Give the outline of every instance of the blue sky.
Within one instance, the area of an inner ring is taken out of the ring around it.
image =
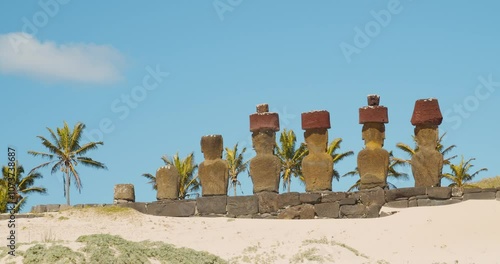
[[[471,2],[467,1],[357,1],[271,1],[221,0],[192,3],[181,1],[95,1],[43,0],[0,3],[0,85],[3,90],[3,127],[0,134],[6,164],[8,146],[15,146],[20,163],[28,170],[45,161],[28,155],[27,150],[45,150],[36,135],[48,136],[47,128],[61,127],[65,120],[72,126],[78,121],[87,124],[87,140],[104,140],[105,145],[88,156],[107,164],[108,171],[79,168],[83,183],[82,194],[72,188],[71,203],[112,203],[114,184],[134,183],[137,201],[154,201],[156,194],[140,175],[147,172],[152,173],[163,164],[159,157],[179,152],[182,157],[194,150],[196,162],[202,162],[199,139],[205,134],[223,134],[225,146],[231,147],[238,142],[249,149],[245,158],[252,158],[248,117],[259,103],[268,103],[271,110],[280,113],[282,128],[294,129],[301,143],[303,138],[300,121],[300,113],[319,109],[330,110],[332,127],[329,132],[330,138],[343,137],[342,151],[352,150],[357,154],[363,147],[357,109],[366,105],[366,94],[380,94],[382,105],[389,107],[389,123],[386,127],[385,150],[395,150],[396,156],[407,157],[394,147],[397,142],[412,143],[413,127],[410,122],[415,99],[438,98],[444,118],[440,131],[448,133],[444,145],[457,144],[453,154],[476,158],[475,168],[487,167],[490,171],[479,174],[478,179],[500,174],[498,147],[498,102],[500,83],[500,18],[496,12],[500,7],[496,1]],[[48,188],[49,196],[32,195],[25,210],[36,204],[65,203],[61,174],[51,175],[48,168],[40,171],[45,177],[36,184]],[[356,167],[356,156],[351,156],[335,166],[342,175]],[[356,178],[346,177],[333,184],[333,190],[346,191]],[[240,178],[244,195],[252,194],[252,183],[244,173]],[[304,192],[304,186],[293,180],[292,191]],[[411,181],[393,183],[400,187],[414,185]],[[411,174],[411,168],[400,169]]]

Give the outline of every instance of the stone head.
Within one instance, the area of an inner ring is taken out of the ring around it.
[[[275,132],[267,130],[261,130],[253,133],[252,134],[252,138],[253,146],[257,154],[274,154],[275,140]]]
[[[318,129],[309,129],[304,132],[304,137],[309,151],[314,153],[325,152],[327,147],[328,141],[328,130],[325,128],[320,128]]]
[[[383,147],[384,143],[385,135],[385,125],[382,123],[366,123],[363,125],[362,132],[362,138],[365,142],[366,147],[376,147],[380,148]]]
[[[201,147],[202,153],[203,153],[206,160],[209,160],[218,159],[222,158],[223,144],[223,139],[221,135],[206,135],[208,136],[203,136],[201,140]]]
[[[419,147],[428,147],[434,149],[438,148],[437,147],[437,143],[439,138],[439,134],[437,125],[417,125],[414,130],[415,134],[415,139]]]

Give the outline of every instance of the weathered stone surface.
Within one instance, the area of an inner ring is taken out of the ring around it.
[[[179,194],[179,183],[180,179],[177,168],[175,166],[168,165],[161,167],[157,170],[156,174],[157,194],[157,200],[164,200],[168,199],[173,200],[177,199]]]
[[[42,213],[47,212],[47,208],[46,205],[36,205],[32,207],[31,212],[32,213]]]
[[[307,129],[304,134],[307,147],[309,153],[302,161],[302,171],[306,187],[306,192],[328,191],[332,191],[333,165],[333,159],[330,155],[326,153],[328,141],[328,132],[326,128],[318,128],[314,129]]]
[[[330,120],[330,116],[329,112],[325,110],[320,110],[322,111],[316,111],[306,112],[301,114],[302,128],[303,130],[314,129],[322,128],[327,129],[331,128]]]
[[[496,200],[500,200],[500,191],[497,191],[496,194]]]
[[[464,193],[463,198],[464,201],[472,199],[476,200],[489,199],[496,199],[496,192],[481,192],[479,193]]]
[[[417,125],[428,125],[426,124],[435,125],[441,125],[443,118],[440,109],[439,105],[438,100],[433,98],[427,99],[418,99],[415,103],[413,114],[411,120],[412,125],[416,126]]]
[[[376,204],[372,204],[366,207],[366,211],[364,217],[369,218],[375,218],[380,216],[380,210],[382,206],[383,205]]]
[[[314,204],[320,203],[321,199],[321,194],[319,193],[300,193],[299,198],[301,203]]]
[[[269,105],[267,104],[260,104],[256,106],[256,112],[259,113],[264,113],[269,112]]]
[[[452,197],[459,197],[463,196],[463,189],[459,187],[452,187]]]
[[[414,200],[409,200],[408,203],[408,207],[416,207],[418,206],[418,202],[415,198]]]
[[[356,199],[361,201],[365,206],[370,206],[368,205],[376,204],[381,206],[386,203],[385,198],[385,192],[382,188],[378,187],[375,188],[366,190],[361,190],[357,192],[350,195],[348,196]]]
[[[287,193],[279,194],[277,199],[278,201],[278,206],[279,208],[283,208],[288,206],[292,206],[299,205],[300,203],[299,193],[297,192],[289,192],[291,193]]]
[[[422,206],[431,206],[432,204],[431,205],[431,200],[429,199],[417,199],[417,204],[419,207]]]
[[[167,201],[162,202],[155,202],[148,204],[147,209],[147,213],[153,215],[162,216],[181,217],[185,217],[194,216],[196,207],[196,201],[179,201],[181,200],[173,201]]]
[[[112,202],[115,204],[131,203],[133,203],[132,201],[124,200],[120,199],[116,200],[116,199]]]
[[[480,188],[463,188],[463,192],[464,194],[467,193],[477,193],[482,192],[482,189]]]
[[[273,215],[268,213],[263,213],[265,214],[261,214],[253,215],[252,218],[255,219],[277,219],[277,215]]]
[[[495,188],[482,188],[481,192],[495,192],[498,190]]]
[[[147,214],[147,203],[139,202],[135,202],[133,203],[126,203],[116,204],[116,206],[120,207],[131,208],[141,213],[146,214]]]
[[[257,214],[258,212],[259,206],[259,202],[257,196],[251,195],[253,196],[243,196],[227,197],[227,213],[230,215],[236,215],[234,216],[243,215],[248,215]]]
[[[361,218],[365,216],[366,214],[366,208],[364,205],[360,204],[355,204],[357,205],[342,205],[340,208],[341,217],[354,218]]]
[[[132,184],[116,184],[114,187],[114,200],[124,200],[128,201],[135,202],[135,196],[134,185]]]
[[[228,171],[229,167],[227,161],[222,159],[223,143],[223,139],[221,135],[210,135],[208,136],[203,136],[201,140],[201,148],[204,155],[205,159],[199,166],[198,170],[198,174],[202,188],[202,196],[221,195],[226,195],[228,187]]]
[[[457,203],[461,202],[461,200],[453,199],[448,199],[446,200],[431,200],[431,206],[435,206],[448,205]]]
[[[401,188],[389,190],[385,191],[386,199],[387,202],[394,201],[398,198],[402,198],[403,197],[407,198],[419,195],[426,195],[426,188],[424,187],[412,187],[410,188]]]
[[[61,204],[59,208],[59,211],[67,210],[72,208],[72,206],[70,205],[65,204]]]
[[[291,207],[288,208],[279,213],[278,218],[279,219],[314,219],[315,214],[315,210],[313,205],[307,204],[302,204],[304,205],[299,205]]]
[[[442,172],[443,164],[443,156],[440,152],[436,150],[438,138],[438,130],[437,126],[425,125],[418,125],[415,129],[415,139],[419,148],[412,157],[411,161],[412,171],[416,187],[422,186],[427,187],[436,187],[440,186],[440,176]]]
[[[314,206],[316,214],[319,217],[335,218],[339,218],[340,206],[338,202],[331,202],[327,203],[323,203],[317,204]]]
[[[367,96],[367,102],[368,106],[379,106],[380,100],[380,96],[375,94],[371,94]]]
[[[451,198],[452,189],[449,187],[428,187],[427,190],[427,194],[429,198],[434,199],[447,199]]]
[[[357,203],[357,199],[352,197],[348,197],[350,198],[346,198],[339,201],[339,204],[342,205],[353,205]]]
[[[47,204],[46,207],[46,212],[58,212],[60,207],[60,204]]]
[[[400,201],[395,201],[387,202],[385,205],[385,206],[393,208],[404,208],[408,207],[409,203],[409,201],[407,200],[398,200]]]
[[[386,150],[382,148],[385,136],[385,127],[383,123],[364,123],[362,131],[362,138],[365,142],[365,148],[358,153],[357,160],[358,169],[360,176],[360,190],[378,187],[384,188],[388,185],[386,181],[387,175],[387,170],[389,162],[389,154]]]
[[[359,122],[360,124],[371,123],[387,123],[389,122],[388,117],[388,110],[386,107],[382,106],[367,106],[365,107],[359,108]]]
[[[196,203],[198,212],[200,215],[217,214],[225,214],[226,210],[227,196],[209,196],[205,197],[200,197],[196,199]]]
[[[321,198],[321,202],[323,203],[332,202],[336,202],[341,200],[347,197],[347,194],[344,192],[330,192],[332,193],[327,193],[322,196]]]
[[[258,197],[258,207],[259,213],[266,213],[277,212],[279,207],[278,206],[278,194],[273,192],[262,192],[255,195]]]
[[[258,131],[253,133],[252,136],[253,146],[257,154],[255,157],[250,160],[250,174],[253,184],[253,192],[256,193],[266,191],[279,192],[279,186],[281,166],[281,162],[279,158],[274,155],[275,139],[275,132],[268,130],[266,131]]]
[[[266,130],[273,131],[275,132],[280,130],[279,119],[279,115],[276,113],[267,112],[263,113],[255,113],[250,115],[250,131],[252,132],[256,132],[260,130]]]

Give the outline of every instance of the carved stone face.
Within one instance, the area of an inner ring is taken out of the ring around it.
[[[304,135],[308,150],[313,153],[325,152],[327,147],[328,141],[328,132],[326,128],[322,129],[309,129],[304,132]]]
[[[363,125],[362,134],[362,138],[365,142],[366,147],[382,148],[384,144],[385,134],[385,125],[382,123],[366,123]]]
[[[203,136],[201,140],[201,148],[205,158],[207,160],[219,159],[222,158],[223,144],[223,140],[221,135],[210,135],[208,136]]]
[[[419,147],[426,147],[434,149],[436,149],[439,136],[437,135],[439,134],[437,126],[420,126],[420,125],[415,128],[415,139]]]
[[[259,131],[255,132],[252,134],[252,138],[253,146],[257,154],[274,154],[275,140],[275,132],[266,130],[267,131]]]

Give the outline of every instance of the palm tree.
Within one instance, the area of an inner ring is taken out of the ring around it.
[[[349,151],[342,153],[335,153],[336,151],[340,149],[340,145],[342,141],[342,138],[336,138],[328,145],[327,150],[327,154],[331,155],[333,159],[333,164],[335,164],[347,157],[354,155],[354,151]],[[338,182],[340,177],[340,176],[339,172],[335,169],[333,171],[334,177]]]
[[[85,166],[100,169],[107,169],[107,167],[102,163],[84,156],[88,151],[97,149],[99,145],[103,145],[103,142],[91,142],[81,145],[80,142],[85,126],[83,123],[77,122],[72,131],[71,130],[66,122],[64,122],[64,127],[56,129],[57,135],[52,129],[47,128],[53,141],[52,142],[42,136],[36,136],[41,139],[43,145],[47,148],[49,153],[33,151],[28,151],[28,153],[34,156],[40,156],[43,158],[48,158],[50,161],[44,163],[32,169],[29,174],[40,168],[48,166],[50,164],[54,163],[51,169],[51,173],[54,174],[59,170],[63,173],[64,193],[67,200],[67,204],[70,205],[70,189],[71,177],[72,177],[80,194],[81,192],[82,184],[80,176],[76,169],[76,167],[79,163]]]
[[[225,158],[228,163],[229,167],[229,180],[231,185],[234,189],[234,196],[236,196],[237,189],[237,185],[241,185],[241,184],[237,178],[239,174],[240,173],[246,170],[248,166],[248,161],[243,162],[243,154],[245,153],[246,149],[247,148],[242,149],[241,153],[238,153],[238,144],[237,144],[232,148],[234,149],[225,148],[226,153]]]
[[[456,145],[452,145],[445,148],[443,144],[442,146],[442,141],[446,134],[447,133],[443,133],[439,138],[437,142],[436,150],[440,152],[443,156],[444,159],[443,162],[444,165],[449,165],[451,160],[455,158],[457,156],[456,155],[446,158],[444,158],[448,153],[456,147]],[[412,136],[413,140],[415,144],[415,148],[410,147],[410,146],[403,143],[398,143],[397,142],[396,147],[406,153],[407,153],[410,158],[406,160],[405,159],[395,158],[396,159],[400,161],[404,164],[409,164],[411,163],[411,159],[418,149],[418,144],[417,146],[415,136]]]
[[[7,211],[8,195],[8,186],[7,181],[3,180],[5,179],[0,178],[0,213],[3,213]]]
[[[390,151],[389,154],[389,160],[388,173],[387,178],[393,178],[397,180],[408,180],[409,178],[408,174],[403,172],[397,172],[396,167],[405,165],[405,162],[402,160],[394,157],[392,151]],[[359,190],[359,188],[361,184],[361,180],[359,178],[356,183],[351,186],[348,190],[348,192],[350,192],[354,190]],[[359,175],[359,171],[357,166],[353,171],[348,172],[342,176],[354,176]],[[392,183],[388,181],[387,180],[388,188],[391,189],[395,189],[398,187]]]
[[[166,165],[170,165],[175,167],[178,171],[180,179],[179,184],[179,194],[178,199],[183,200],[188,196],[199,190],[200,184],[197,174],[195,177],[194,174],[198,167],[194,162],[194,153],[189,154],[186,158],[182,159],[181,160],[177,152],[171,159],[166,156],[162,156],[161,158]],[[149,183],[152,184],[153,189],[156,190],[157,188],[156,178],[153,174],[145,173],[141,175],[150,180]]]
[[[287,188],[287,192],[291,192],[290,191],[291,180],[292,176],[302,178],[302,159],[306,156],[308,152],[306,147],[303,143],[296,149],[296,137],[294,131],[290,130],[284,129],[281,133],[279,141],[280,141],[280,145],[275,145],[275,151],[277,156],[281,161],[281,177],[283,180],[283,189]]]
[[[466,161],[465,161],[463,155],[459,164],[449,164],[450,170],[451,168],[451,173],[446,173],[442,176],[452,182],[448,187],[460,187],[464,188],[471,187],[478,187],[472,184],[468,184],[467,182],[471,181],[477,174],[483,171],[487,171],[487,168],[482,168],[473,173],[469,173],[469,170],[474,166],[470,163],[476,158],[472,158]]]
[[[9,194],[5,192],[5,200],[11,203],[15,203],[14,210],[15,213],[19,212],[23,208],[27,201],[27,195],[34,193],[42,194],[46,194],[47,192],[46,188],[33,186],[36,180],[42,178],[41,174],[37,172],[32,172],[25,177],[23,177],[24,170],[23,166],[15,164],[14,174],[9,168],[11,167],[3,166],[2,169],[2,173],[3,177],[2,181],[6,188],[10,177],[14,179],[9,181],[14,183],[15,190],[14,190],[16,198],[15,200],[11,201],[7,198]],[[6,207],[1,207],[0,212],[6,212]]]

